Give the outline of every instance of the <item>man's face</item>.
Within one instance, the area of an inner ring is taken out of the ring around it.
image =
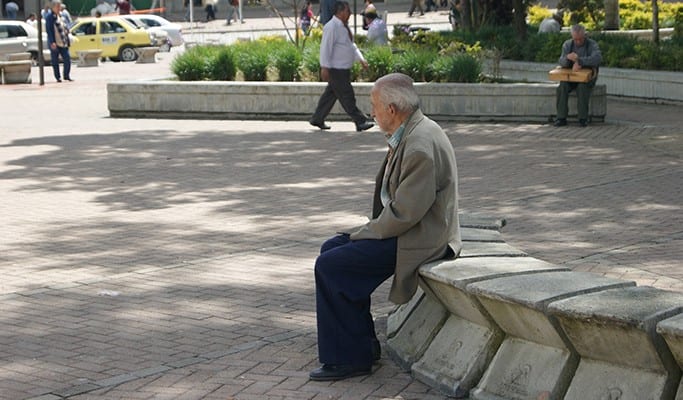
[[[581,32],[572,32],[571,34],[575,45],[580,47],[581,46],[584,44],[585,40],[585,33]]]
[[[392,133],[395,129],[394,124],[396,117],[396,115],[391,105],[384,105],[381,101],[377,90],[373,89],[370,96],[371,106],[371,115],[381,130],[386,133]]]

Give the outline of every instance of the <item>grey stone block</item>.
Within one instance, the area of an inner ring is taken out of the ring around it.
[[[389,313],[387,320],[387,337],[390,338],[395,336],[413,311],[424,295],[423,291],[419,286],[416,293],[408,303],[397,306],[393,311]]]
[[[490,256],[513,257],[527,256],[526,253],[503,242],[463,242],[462,251],[461,249],[460,257],[477,257]]]
[[[448,312],[439,301],[428,295],[422,295],[414,308],[399,330],[391,337],[387,339],[387,352],[392,359],[405,371],[409,371],[413,363],[421,357],[448,317]]]
[[[464,396],[477,383],[499,347],[504,335],[474,296],[465,291],[466,286],[470,283],[517,274],[534,273],[549,271],[566,271],[566,269],[529,257],[482,257],[478,258],[463,258],[427,264],[420,269],[421,276],[434,295],[444,304],[451,314],[420,360],[413,365],[412,370],[415,377],[428,384],[436,387],[448,394],[454,396]]]
[[[550,305],[549,312],[557,318],[570,341],[581,357],[579,366],[564,399],[575,400],[611,395],[621,399],[673,399],[680,377],[680,370],[663,338],[656,333],[656,326],[659,321],[677,314],[683,310],[683,293],[671,292],[644,286],[611,290],[559,301]]]
[[[507,335],[481,380],[472,393],[472,399],[534,399],[539,398],[560,399],[564,395],[578,363],[578,357],[554,318],[547,313],[547,307],[553,301],[609,289],[635,285],[635,283],[584,272],[549,272],[536,274],[505,277],[471,284],[465,289],[476,296],[497,324]]]
[[[461,227],[460,229],[461,237],[463,241],[476,242],[504,242],[503,238],[499,231],[495,230],[475,228]]]
[[[676,316],[662,321],[657,324],[657,332],[663,336],[669,348],[681,369],[683,369],[683,313]],[[678,387],[676,400],[683,400],[683,380],[681,380]]]

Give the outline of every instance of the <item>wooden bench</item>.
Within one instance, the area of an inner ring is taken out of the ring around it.
[[[0,79],[2,84],[28,83],[32,83],[31,74],[32,61],[30,60],[4,61],[0,61]]]
[[[156,59],[155,57],[158,51],[159,51],[159,47],[140,47],[135,49],[137,56],[136,63],[155,63]]]
[[[77,51],[78,59],[78,64],[77,62],[78,67],[95,67],[99,65],[99,59],[101,58],[102,50],[86,50],[82,51]]]

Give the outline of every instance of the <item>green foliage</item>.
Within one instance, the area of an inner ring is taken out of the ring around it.
[[[432,72],[430,67],[432,63],[437,57],[436,53],[427,49],[415,48],[411,48],[397,55],[395,63],[395,71],[406,74],[416,81],[432,81]]]
[[[434,75],[435,81],[442,82],[449,82],[472,83],[478,82],[481,72],[481,64],[476,57],[466,53],[462,53],[450,56],[442,57],[435,60],[431,68]]]
[[[540,5],[533,4],[528,9],[528,24],[532,26],[539,26],[544,19],[552,17],[552,12],[547,8]]]
[[[213,57],[207,58],[208,68],[208,79],[213,80],[222,80],[227,81],[234,80],[237,70],[233,51],[231,47],[227,46],[219,46],[213,54]]]
[[[312,42],[307,45],[303,52],[302,57],[303,55],[302,64],[302,69],[310,76],[314,76],[319,78],[315,80],[319,80],[320,61],[319,57],[320,51],[320,42]]]
[[[394,56],[390,47],[384,46],[371,46],[365,52],[365,57],[369,65],[367,70],[364,75],[368,81],[375,81],[380,77],[392,72],[394,67]]]
[[[258,41],[252,42],[242,43],[235,45],[236,61],[237,67],[243,74],[245,80],[250,81],[264,81],[266,80],[269,63],[269,51],[270,47],[265,42]]]
[[[296,46],[292,42],[284,42],[274,48],[272,54],[271,58],[273,66],[277,69],[278,77],[279,81],[296,81],[299,75],[298,71],[303,58],[302,54]]]
[[[188,49],[186,52],[174,59],[171,65],[171,71],[182,81],[196,81],[208,79],[210,70],[208,61],[212,58],[212,56],[215,51],[215,47],[208,47],[199,46]]]

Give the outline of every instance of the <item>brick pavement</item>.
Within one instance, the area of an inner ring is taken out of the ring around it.
[[[158,64],[105,63],[96,68],[74,69],[75,83],[54,84],[47,69],[47,85],[0,86],[0,135],[0,272],[0,399],[443,399],[441,395],[403,373],[385,357],[372,376],[335,383],[308,382],[306,373],[317,365],[312,266],[319,244],[337,228],[361,221],[369,208],[372,179],[385,147],[377,130],[357,135],[351,123],[334,122],[331,132],[312,131],[306,122],[124,120],[107,117],[105,84],[109,79],[166,77],[172,54],[162,54]],[[683,136],[680,107],[610,101],[607,122],[584,129],[525,124],[444,124],[456,148],[460,171],[461,208],[508,219],[502,234],[509,243],[543,260],[674,290],[683,290],[681,203]],[[380,334],[389,309],[386,284],[373,297]]]

